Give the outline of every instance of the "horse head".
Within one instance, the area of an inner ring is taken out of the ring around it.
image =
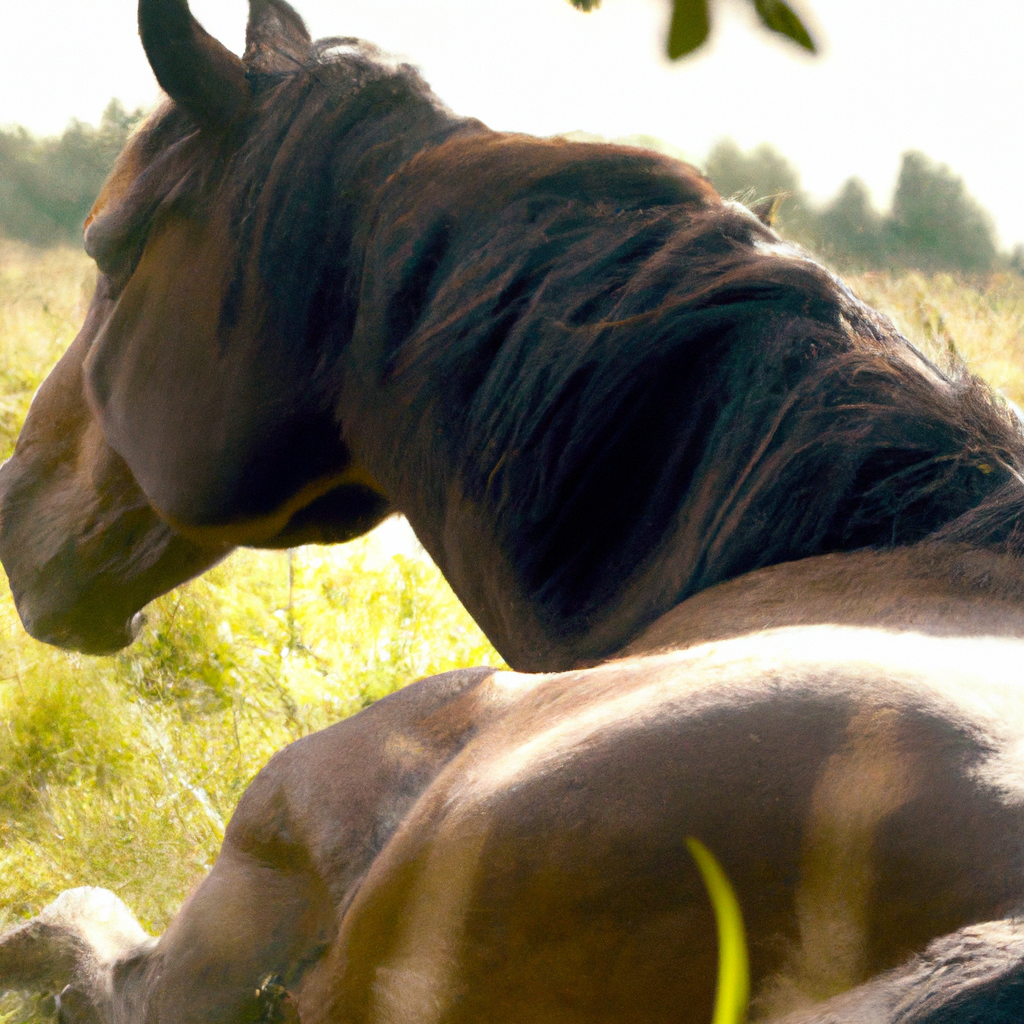
[[[35,397],[13,456],[0,471],[0,550],[25,627],[39,639],[97,654],[117,649],[133,639],[144,604],[218,561],[236,544],[285,547],[304,542],[346,540],[372,527],[391,511],[390,503],[347,449],[334,415],[330,353],[309,339],[310,320],[337,325],[327,312],[344,314],[348,278],[324,236],[338,227],[324,212],[323,152],[304,133],[302,100],[278,94],[303,89],[295,73],[314,61],[314,48],[299,17],[277,0],[253,0],[243,59],[236,57],[204,31],[182,1],[142,0],[139,13],[141,36],[153,69],[169,97],[128,144],[87,220],[85,244],[100,273],[85,325]],[[369,65],[355,53],[336,73],[356,80]],[[302,266],[277,261],[279,246],[298,242]],[[302,163],[307,173],[288,178]]]

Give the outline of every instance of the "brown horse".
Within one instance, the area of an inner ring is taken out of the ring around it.
[[[1016,685],[1024,659],[1021,563],[1024,445],[1018,425],[976,380],[942,374],[829,274],[714,191],[694,169],[638,151],[499,135],[447,112],[410,68],[390,66],[357,40],[314,42],[282,0],[252,0],[246,55],[239,61],[200,29],[183,0],[141,0],[142,41],[169,100],[130,144],[96,206],[85,240],[102,273],[85,327],[38,394],[13,457],[0,472],[0,549],[25,625],[41,638],[98,652],[128,643],[143,604],[241,545],[346,540],[400,509],[501,652],[518,668],[568,671],[538,677],[478,670],[425,681],[276,756],[244,795],[215,867],[158,942],[146,937],[109,893],[74,891],[0,941],[0,984],[64,990],[62,1018],[116,1024],[153,1021],[503,1022],[706,1021],[714,983],[714,923],[684,838],[700,837],[732,877],[747,919],[757,1012],[838,1021],[1020,1020],[1019,932],[1010,917],[1024,907],[1024,698]]]
[[[0,471],[0,552],[26,628],[40,639],[96,653],[129,643],[144,603],[219,560],[233,544],[277,545],[350,539],[396,509],[402,511],[461,599],[511,666],[526,670],[562,670],[612,655],[687,596],[760,567],[834,551],[907,545],[938,533],[989,545],[1005,539],[988,525],[989,507],[1021,508],[1023,452],[1018,424],[968,375],[945,377],[820,266],[784,244],[744,208],[722,201],[693,167],[637,150],[497,134],[447,111],[410,67],[394,67],[354,40],[311,43],[294,11],[272,0],[255,0],[246,56],[240,61],[203,32],[180,0],[141,5],[142,40],[170,100],[130,143],[95,207],[85,238],[101,274],[85,326],[36,397],[12,459]]]

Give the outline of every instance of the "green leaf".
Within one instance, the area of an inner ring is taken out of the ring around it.
[[[596,9],[600,6],[601,0],[569,0],[572,6],[581,11],[585,12],[589,12]]]
[[[674,4],[667,45],[668,56],[674,60],[693,52],[703,44],[708,36],[709,28],[708,0],[674,0]]]
[[[816,46],[810,35],[794,11],[782,0],[753,0],[755,9],[760,20],[765,27],[790,39],[812,53],[816,53]]]

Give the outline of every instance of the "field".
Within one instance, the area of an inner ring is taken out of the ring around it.
[[[0,602],[0,929],[44,905],[63,889],[80,884],[106,885],[124,898],[148,928],[158,932],[214,858],[229,813],[248,781],[273,751],[291,740],[349,714],[413,678],[460,665],[501,662],[401,521],[392,521],[368,538],[334,549],[303,548],[290,552],[239,551],[215,570],[152,605],[142,639],[118,658],[97,659],[59,652],[30,640],[22,631],[5,584]],[[907,336],[939,363],[961,357],[1012,402],[1024,406],[1024,281],[1011,274],[973,281],[911,275],[867,274],[849,280],[854,290],[894,319]],[[0,242],[0,459],[9,454],[35,387],[75,334],[87,304],[94,274],[87,258],[69,249],[36,250]],[[34,1010],[10,997],[0,1004],[0,1024],[32,1018]]]

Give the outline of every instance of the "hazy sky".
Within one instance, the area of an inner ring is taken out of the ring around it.
[[[890,196],[902,151],[914,147],[951,166],[995,217],[1003,245],[1024,241],[1024,202],[1020,182],[1024,159],[1024,138],[1019,125],[1024,88],[1024,7],[1001,0],[930,0],[800,0],[824,45],[822,56],[812,59],[754,29],[745,4],[722,2],[713,45],[698,58],[672,65],[661,56],[668,0],[606,0],[598,11],[585,15],[558,0],[295,0],[315,35],[361,35],[419,65],[439,96],[458,112],[479,117],[494,127],[546,134],[580,129],[610,137],[639,133],[657,135],[699,158],[718,137],[732,136],[745,148],[769,140],[799,167],[806,188],[820,197],[831,195],[848,175],[861,175],[883,206]],[[0,0],[0,123],[23,123],[38,132],[59,132],[71,115],[94,123],[108,100],[116,94],[129,106],[153,103],[157,93],[135,33],[135,0]],[[239,52],[244,34],[246,0],[193,0],[193,10],[208,29]]]

